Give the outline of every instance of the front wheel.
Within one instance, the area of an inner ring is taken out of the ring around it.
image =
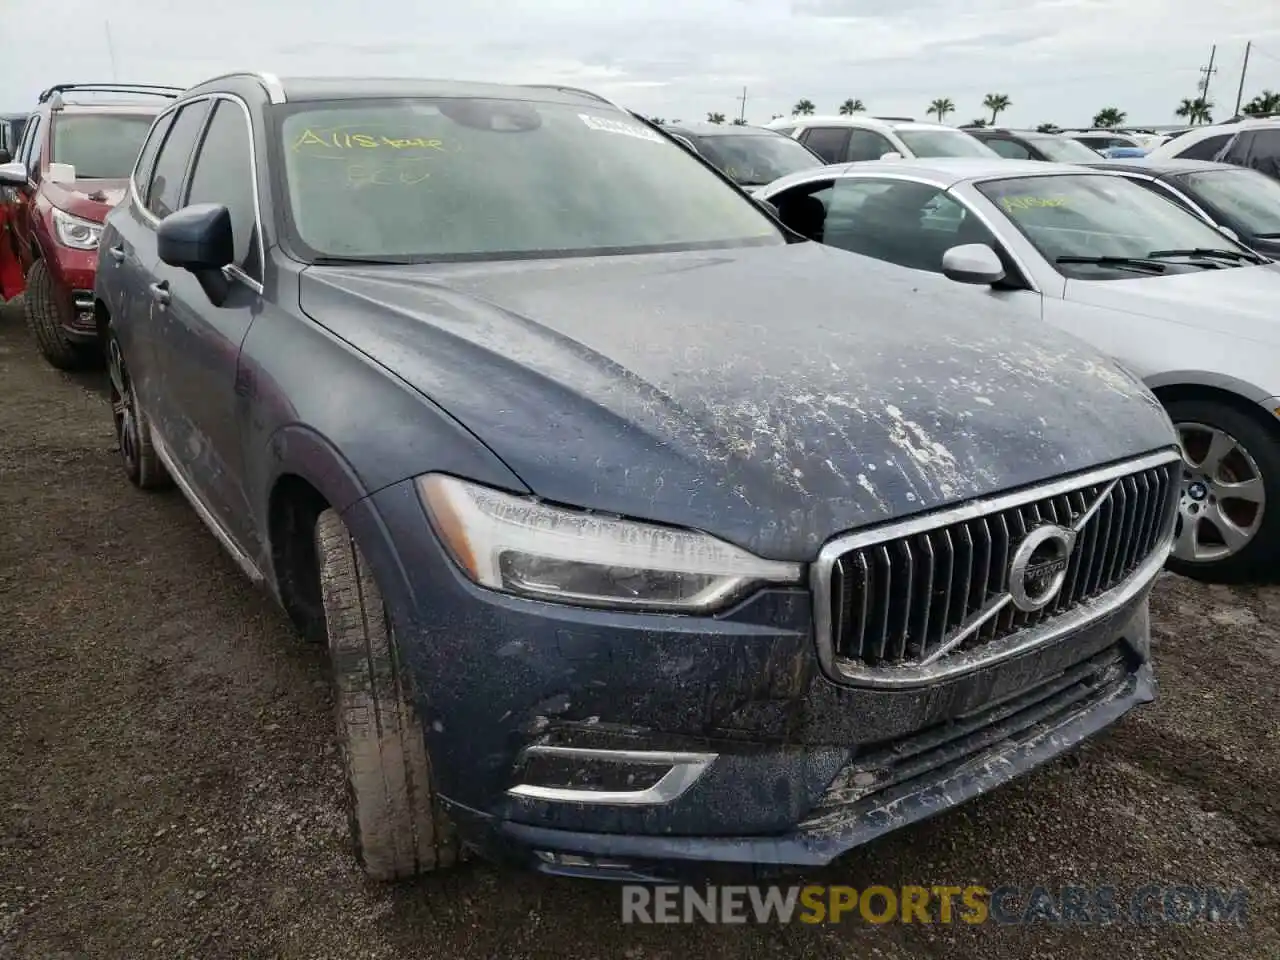
[[[452,866],[460,857],[456,835],[436,800],[424,732],[413,703],[408,679],[377,583],[342,519],[332,509],[322,512],[316,524],[315,537],[337,712],[339,740],[345,765],[350,831],[357,858],[368,876],[376,880],[395,880]]]
[[[1215,400],[1192,399],[1170,402],[1166,407],[1177,429],[1183,451],[1181,495],[1170,570],[1202,581],[1226,583],[1273,577],[1280,562],[1280,435],[1259,417]]]
[[[136,388],[128,370],[122,347],[113,329],[108,328],[107,353],[112,413],[117,443],[127,478],[137,487],[146,490],[166,488],[172,481],[154,447],[150,422],[139,403]]]
[[[37,259],[32,266],[26,279],[25,306],[27,324],[42,355],[51,365],[60,370],[77,370],[93,365],[96,358],[94,349],[71,342],[65,335],[62,328],[63,319],[56,291],[46,263],[43,259]]]

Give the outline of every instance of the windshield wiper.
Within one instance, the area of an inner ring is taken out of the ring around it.
[[[311,262],[315,265],[402,265],[407,261],[401,260],[335,255],[321,255],[313,258]]]
[[[1148,254],[1149,258],[1198,257],[1204,259],[1223,259],[1235,262],[1245,261],[1255,263],[1266,262],[1257,255],[1227,249],[1211,248],[1189,248],[1187,249],[1177,249],[1153,251]]]
[[[1084,264],[1133,269],[1141,272],[1162,273],[1167,269],[1165,265],[1149,258],[1114,256],[1060,256],[1055,259],[1055,263],[1062,264]]]

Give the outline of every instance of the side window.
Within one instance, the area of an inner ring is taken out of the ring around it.
[[[849,138],[850,129],[841,127],[815,127],[805,130],[799,140],[816,153],[828,164],[843,162]]]
[[[243,109],[234,102],[220,98],[215,102],[214,111],[197,155],[191,177],[186,204],[215,203],[225,205],[230,213],[235,249],[235,264],[256,280],[261,276],[256,251],[256,234],[257,226],[253,187],[255,172],[251,160],[251,144],[248,123]]]
[[[179,109],[156,159],[148,193],[147,208],[156,217],[162,218],[180,208],[180,193],[185,172],[196,140],[208,111],[208,101],[199,101]]]
[[[856,253],[909,268],[940,273],[943,254],[952,247],[963,244],[984,243],[999,251],[995,237],[978,218],[938,187],[906,181],[838,179],[829,205],[825,242]]]
[[[1013,159],[1031,159],[1031,153],[1025,146],[1013,140],[1001,139],[988,139],[983,141],[993,150],[1002,157]]]
[[[1280,176],[1280,129],[1261,129],[1254,130],[1247,160],[1247,166],[1274,177]]]
[[[175,113],[168,113],[159,119],[153,127],[142,149],[134,174],[134,186],[144,207],[148,202],[148,194],[151,178],[159,148],[174,120]]]
[[[39,176],[43,134],[45,124],[42,116],[36,116],[30,124],[29,136],[26,141],[23,160],[30,179],[38,180]]]
[[[1227,146],[1233,135],[1229,134],[1220,134],[1203,139],[1186,147],[1176,153],[1177,158],[1202,160],[1213,160],[1222,149]]]
[[[845,159],[852,161],[877,160],[887,152],[898,152],[889,140],[880,134],[870,130],[860,129],[851,130]]]
[[[25,166],[27,154],[28,145],[36,127],[38,118],[32,116],[25,126],[23,132],[18,141],[17,147],[13,152],[13,160],[16,162],[22,162]]]

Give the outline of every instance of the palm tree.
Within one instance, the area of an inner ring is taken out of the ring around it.
[[[1035,128],[1036,132],[1043,133],[1054,134],[1060,132],[1060,128],[1054,123],[1049,122],[1040,124]]]
[[[994,125],[999,114],[1011,106],[1011,100],[1006,94],[990,93],[985,96],[983,103],[985,108],[991,110],[991,125]]]
[[[707,115],[707,122],[714,124],[723,124],[726,118],[724,114],[719,112],[709,112]]]
[[[967,126],[979,128],[984,128],[988,126],[988,121],[984,118],[976,118],[969,123]]]
[[[1092,119],[1092,126],[1096,128],[1112,128],[1120,126],[1126,120],[1127,113],[1114,107],[1108,107],[1099,111]]]
[[[812,101],[806,98],[798,101],[793,108],[793,115],[810,115],[814,114],[816,108]]]
[[[782,114],[773,114],[770,119],[773,120],[782,119],[784,115]]]
[[[659,126],[664,125],[667,121],[663,118],[655,116],[652,116],[648,118],[652,124],[659,125]]]
[[[866,110],[862,100],[850,98],[842,103],[839,109],[839,115],[851,115],[856,112],[862,112]]]
[[[1253,115],[1280,112],[1280,93],[1265,89],[1241,109],[1244,114]]]
[[[743,118],[734,118],[732,121],[732,125],[739,125],[743,126],[747,125],[747,121]]]
[[[955,108],[953,101],[949,98],[939,98],[932,101],[927,108],[927,112],[936,116],[940,123],[944,121],[945,115],[954,112]]]
[[[1202,96],[1194,99],[1184,98],[1175,111],[1175,115],[1186,118],[1193,125],[1212,121],[1211,111],[1214,106],[1212,102],[1207,102]]]

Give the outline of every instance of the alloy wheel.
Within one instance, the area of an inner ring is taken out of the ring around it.
[[[109,342],[108,355],[108,366],[111,384],[111,402],[117,439],[122,457],[130,470],[136,469],[139,462],[139,441],[136,399],[118,340],[113,337]]]
[[[1207,563],[1221,560],[1237,554],[1251,542],[1262,524],[1266,503],[1264,478],[1255,460],[1238,440],[1222,429],[1201,423],[1184,422],[1177,425],[1183,458],[1181,495],[1173,551],[1175,557],[1188,563]]]

